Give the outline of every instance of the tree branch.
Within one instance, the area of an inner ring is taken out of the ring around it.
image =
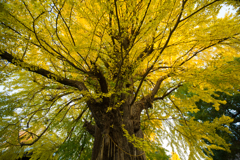
[[[66,61],[76,69],[83,72],[84,73],[88,72],[84,69],[82,69],[80,68],[70,61],[64,56],[54,49],[53,46],[52,46],[43,39],[39,39],[41,38],[37,35],[35,25],[35,21],[46,12],[44,12],[43,12],[40,14],[34,19],[33,20],[33,26],[32,24],[33,30],[32,29],[28,27],[22,22],[9,12],[6,10],[7,13],[19,23],[24,26],[27,30],[33,33],[39,44],[38,44],[31,42],[31,43],[40,48],[42,48],[49,53],[54,56],[58,55],[59,56]],[[12,28],[7,26],[7,27],[15,32],[20,35],[22,34],[16,30]],[[41,41],[45,43],[44,44],[48,46],[52,51],[48,50],[41,42]],[[52,11],[47,11],[47,12],[51,12]],[[2,23],[1,23],[1,24],[5,25]],[[56,54],[54,54],[55,52]]]
[[[179,84],[177,86],[173,88],[169,91],[167,93],[167,91],[162,95],[164,96],[153,98],[153,101],[157,100],[161,100],[165,98],[165,97],[169,95],[174,91],[181,86],[183,85]]]
[[[214,0],[214,1],[202,7],[188,16],[180,20],[180,22],[181,22],[191,17],[200,11],[209,6],[218,1],[220,0]]]
[[[116,15],[118,25],[119,35],[121,35],[121,28],[118,14],[117,6],[116,1],[118,0],[114,0],[114,3]]]
[[[169,74],[168,74],[164,76],[158,79],[158,80],[152,91],[149,95],[152,100],[157,93],[159,89],[161,84],[163,81],[164,80],[169,77]]]
[[[193,53],[193,55],[187,59],[182,62],[179,66],[181,66],[185,63],[190,60],[194,57],[198,55],[197,54],[209,48],[221,43],[222,42],[223,42],[233,37],[227,37],[225,38],[219,39],[218,41],[205,47],[204,47],[201,49]],[[239,34],[234,34],[237,35]]]
[[[93,136],[95,135],[95,126],[91,124],[92,123],[85,120],[83,127],[85,127],[88,132]]]
[[[61,77],[47,70],[43,69],[38,66],[36,66],[29,64],[25,62],[20,59],[18,59],[14,57],[9,53],[1,50],[0,53],[1,58],[6,60],[11,63],[17,66],[24,68],[25,70],[33,72],[41,75],[47,78],[58,82],[64,85],[65,85],[77,88],[81,91],[83,90],[88,91],[88,90],[84,84],[83,82],[82,82]]]

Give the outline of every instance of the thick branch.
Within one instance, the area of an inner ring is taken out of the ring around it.
[[[101,70],[98,68],[101,68],[97,66],[95,62],[94,63],[92,62],[93,67],[94,65],[93,71],[93,75],[97,77],[101,88],[101,91],[104,93],[108,93],[108,87],[106,79],[103,74]]]
[[[163,81],[164,80],[169,77],[169,73],[168,75],[166,75],[158,79],[158,80],[152,91],[150,95],[150,97],[152,100],[157,93],[159,89],[161,84]]]
[[[36,66],[29,64],[25,62],[20,59],[14,57],[9,53],[5,51],[1,51],[0,54],[1,58],[6,60],[11,63],[17,66],[24,68],[24,69],[32,72],[37,73],[47,78],[58,82],[64,85],[66,85],[77,88],[80,90],[86,90],[87,92],[87,89],[83,82],[82,82],[61,77],[60,76],[53,73],[47,70],[43,69],[38,66]]]
[[[85,121],[83,127],[85,127],[88,132],[93,136],[95,135],[95,126],[90,123],[92,122]]]

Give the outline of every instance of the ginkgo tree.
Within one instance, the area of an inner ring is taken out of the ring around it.
[[[0,24],[1,36],[0,50],[2,83],[5,87],[1,97],[1,136],[0,141],[1,159],[15,158],[23,156],[26,152],[31,153],[31,159],[63,159],[64,149],[60,153],[61,147],[72,150],[74,160],[87,155],[86,150],[90,149],[92,144],[91,160],[116,160],[145,159],[149,152],[158,154],[162,144],[167,141],[174,151],[182,159],[199,159],[203,157],[211,159],[212,149],[218,149],[229,150],[229,146],[222,137],[216,134],[216,130],[229,131],[227,126],[234,120],[224,115],[209,122],[196,121],[190,114],[199,111],[194,102],[201,100],[214,104],[215,109],[225,101],[215,99],[211,96],[217,91],[228,93],[229,89],[236,93],[239,88],[240,71],[228,62],[239,56],[240,24],[240,18],[227,13],[223,19],[217,17],[224,1],[218,0],[50,0],[1,0],[0,7]],[[189,95],[184,94],[184,88],[188,88]],[[94,137],[93,144],[89,135]]]

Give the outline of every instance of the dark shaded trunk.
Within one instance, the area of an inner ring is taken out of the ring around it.
[[[133,159],[146,160],[144,152],[134,147],[133,144],[129,143],[126,137],[125,137],[121,127],[114,127],[110,129],[108,135],[107,133],[103,134],[100,129],[96,126],[95,127],[95,133],[94,137],[95,137],[93,150],[92,155],[92,160],[131,160]],[[141,130],[141,129],[134,133],[136,137],[138,137],[143,138],[143,134]],[[129,133],[131,136],[130,132]]]
[[[144,152],[137,149],[130,143],[128,141],[126,137],[120,132],[113,132],[104,135],[100,133],[100,129],[96,129],[99,131],[96,131],[95,135],[95,139],[94,144],[92,155],[92,160],[128,160],[135,159],[144,160],[146,159],[145,156]],[[140,132],[142,131],[139,131],[140,134],[137,134],[137,136],[141,137],[144,135]]]
[[[119,107],[108,112],[104,111],[100,111],[103,107],[99,108],[98,113],[102,113],[101,117],[97,117],[98,122],[94,116],[96,123],[94,127],[90,122],[85,122],[85,127],[89,133],[93,135],[95,139],[94,141],[94,145],[92,153],[92,160],[133,160],[131,159],[138,160],[147,160],[144,152],[134,147],[132,143],[130,143],[124,134],[125,134],[122,128],[124,124],[124,129],[128,131],[128,134],[132,136],[134,134],[136,137],[143,138],[143,133],[140,127],[140,116],[143,109],[147,109],[151,107],[148,98],[144,98],[130,106],[130,100],[126,100],[124,104]]]

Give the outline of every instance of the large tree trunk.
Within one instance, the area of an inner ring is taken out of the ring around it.
[[[140,127],[140,115],[142,110],[145,109],[147,110],[151,105],[149,102],[148,98],[144,98],[130,106],[131,100],[126,100],[124,104],[117,108],[107,113],[105,110],[101,109],[106,107],[99,107],[95,111],[93,108],[96,104],[89,108],[99,114],[93,114],[93,117],[97,115],[101,117],[94,117],[96,123],[94,126],[90,123],[86,121],[85,123],[85,127],[89,133],[93,135],[95,139],[92,154],[92,160],[133,160],[131,159],[138,160],[146,160],[145,153],[139,149],[134,147],[132,143],[130,143],[124,134],[125,134],[122,128],[124,124],[124,129],[128,130],[128,134],[132,136],[134,134],[136,137],[143,138],[143,133]],[[128,98],[131,99],[133,98]]]
[[[158,79],[158,80],[151,93],[139,100],[135,102],[138,91],[137,89],[136,93],[133,89],[133,84],[125,86],[130,89],[128,93],[114,94],[109,97],[102,97],[98,102],[94,100],[88,102],[89,109],[90,109],[95,121],[95,126],[88,122],[85,123],[86,130],[95,137],[93,150],[92,153],[92,160],[130,160],[134,159],[141,160],[146,160],[146,156],[144,152],[134,147],[134,145],[128,141],[126,137],[122,127],[126,130],[130,136],[134,135],[139,138],[143,138],[143,133],[140,126],[141,126],[140,121],[141,112],[145,109],[148,116],[148,108],[152,108],[152,103],[154,97],[161,85],[162,81],[168,77],[167,75]],[[102,89],[103,93],[107,93],[107,89],[103,89],[106,85],[104,84]],[[114,108],[110,111],[108,111],[109,106]],[[122,100],[125,103],[121,104]],[[120,86],[124,88],[124,85]]]
[[[116,130],[120,130],[120,128],[107,134],[103,135],[98,127],[95,128],[98,128],[95,134],[95,138],[93,150],[92,155],[92,160],[131,160],[133,159],[146,160],[144,152],[137,149],[138,148],[133,147],[133,144],[129,143],[127,139],[123,134],[123,132],[117,132]],[[136,135],[137,136],[143,138],[143,135],[141,130],[140,129]]]

